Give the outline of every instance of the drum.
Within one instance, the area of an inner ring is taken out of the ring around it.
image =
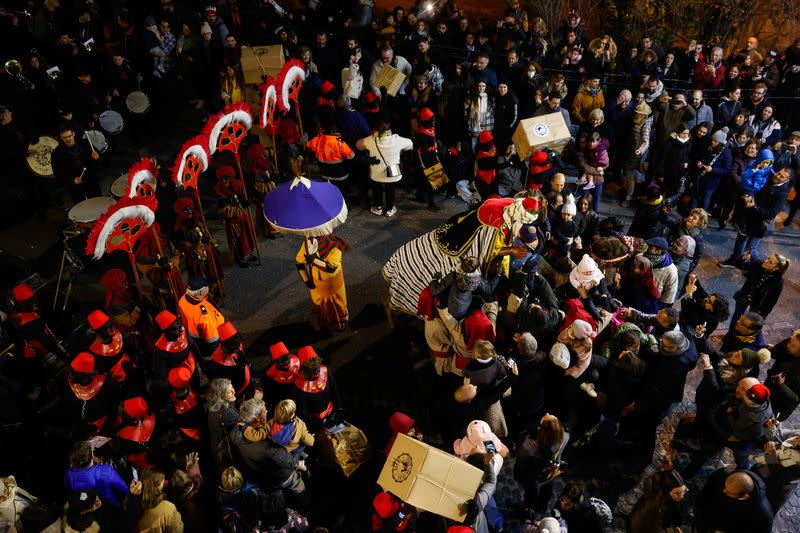
[[[101,129],[109,135],[117,135],[124,129],[124,121],[122,115],[115,111],[109,109],[99,115],[99,122]]]
[[[68,214],[69,219],[77,229],[90,229],[95,222],[107,211],[109,207],[115,204],[115,200],[109,197],[95,197],[82,201],[71,208]]]
[[[144,114],[149,110],[150,104],[148,96],[144,93],[140,91],[133,91],[126,97],[126,105],[129,111],[133,114]]]
[[[88,130],[84,133],[84,137],[89,141],[89,143],[93,146],[94,150],[100,154],[104,153],[108,149],[108,144],[105,135],[101,131],[97,130]]]
[[[118,200],[124,195],[128,185],[128,174],[124,174],[119,177],[112,183],[110,191],[113,198]]]
[[[54,175],[51,160],[52,151],[58,146],[58,141],[54,138],[46,136],[40,136],[36,144],[30,144],[27,149],[26,161],[28,166],[33,173],[41,177],[53,177]]]

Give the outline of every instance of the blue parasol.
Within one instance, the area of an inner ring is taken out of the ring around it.
[[[325,181],[314,181],[299,176],[292,181],[279,185],[265,197],[263,207],[264,216],[270,225],[280,232],[289,233],[310,237],[331,234],[335,228],[346,221],[348,212],[344,198],[337,187]]]

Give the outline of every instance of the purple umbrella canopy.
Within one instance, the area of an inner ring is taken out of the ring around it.
[[[319,236],[331,234],[334,229],[345,222],[348,214],[346,203],[339,189],[334,185],[326,181],[315,181],[299,176],[292,181],[278,185],[264,198],[263,211],[266,219],[277,231],[306,236]]]

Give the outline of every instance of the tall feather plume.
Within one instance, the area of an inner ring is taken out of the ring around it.
[[[152,187],[153,191],[155,191],[157,183],[158,166],[154,160],[150,158],[143,158],[131,166],[128,172],[128,186],[125,192],[124,196],[131,198],[137,196],[137,188],[141,183],[146,183]]]
[[[305,64],[300,60],[294,59],[285,63],[281,68],[279,72],[276,84],[276,88],[278,91],[278,108],[287,113],[291,108],[290,100],[297,101],[298,93],[292,91],[292,84],[299,78],[302,84],[305,80]]]
[[[183,176],[187,158],[193,155],[200,161],[202,168],[201,172],[204,172],[209,167],[208,154],[208,138],[204,135],[198,135],[186,141],[181,148],[176,157],[172,170],[172,181],[177,185],[183,185]]]
[[[155,212],[157,208],[157,200],[153,197],[146,196],[133,198],[123,197],[113,205],[96,221],[88,238],[85,252],[98,261],[106,252],[107,240],[117,225],[123,220],[129,218],[139,218],[149,227],[155,220]]]
[[[252,127],[252,116],[249,109],[249,105],[243,102],[239,102],[228,107],[224,110],[216,115],[212,116],[208,121],[204,129],[204,134],[207,138],[207,145],[209,154],[214,155],[218,148],[218,142],[223,129],[229,124],[233,122],[239,122],[249,131]]]
[[[271,125],[274,119],[275,108],[277,105],[277,93],[276,80],[272,77],[268,77],[264,86],[262,97],[262,103],[260,117],[260,127],[265,128]],[[270,113],[270,106],[272,106],[272,109]]]

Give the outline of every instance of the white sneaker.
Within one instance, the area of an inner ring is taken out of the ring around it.
[[[589,397],[593,398],[597,398],[598,395],[596,391],[593,383],[592,383],[585,382],[580,385],[581,390],[583,390]]]
[[[374,214],[379,216],[383,215],[383,208],[380,206],[374,206],[370,208],[370,211]]]
[[[395,207],[393,207],[384,213],[386,217],[391,217],[397,212],[397,208]]]

